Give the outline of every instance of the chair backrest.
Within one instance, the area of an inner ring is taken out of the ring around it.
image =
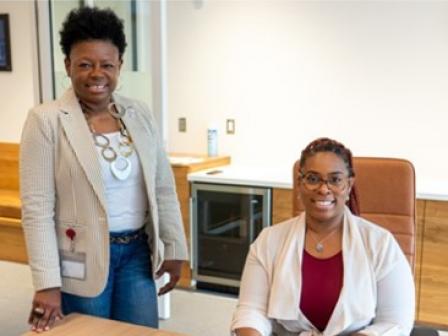
[[[416,233],[415,210],[415,173],[413,165],[408,161],[402,159],[355,157],[353,160],[355,175],[355,186],[357,190],[360,206],[361,217],[373,222],[387,229],[392,232],[408,259],[413,269],[414,268],[415,256],[415,237]],[[299,161],[294,164],[293,175],[293,215],[296,216],[303,210],[298,191]]]

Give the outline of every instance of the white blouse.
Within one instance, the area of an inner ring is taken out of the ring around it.
[[[337,303],[325,330],[320,333],[300,310],[301,278],[300,274],[305,232],[305,214],[263,230],[257,239],[251,246],[246,262],[241,282],[239,302],[232,321],[231,330],[248,327],[258,330],[262,336],[274,335],[320,335],[324,336],[347,335],[356,332],[373,336],[400,336],[409,335],[413,326],[415,305],[414,283],[409,263],[391,233],[384,229],[359,217],[354,216],[347,207],[344,216],[342,249],[344,266],[343,286]]]
[[[102,147],[96,146],[101,167],[108,209],[109,232],[119,232],[127,230],[137,230],[143,226],[147,216],[148,206],[148,199],[143,174],[138,156],[134,149],[132,153],[128,158],[131,163],[131,172],[129,177],[124,180],[119,180],[112,174],[109,162],[105,160],[101,154]],[[118,146],[120,138],[120,132],[114,132],[103,134],[108,138],[113,149],[118,153]]]

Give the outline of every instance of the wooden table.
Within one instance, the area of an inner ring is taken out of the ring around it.
[[[57,325],[47,332],[42,333],[38,333],[30,331],[21,336],[36,336],[36,335],[51,336],[125,336],[187,336],[186,335],[173,332],[164,331],[117,321],[104,319],[75,313],[66,316],[63,321],[57,322]]]

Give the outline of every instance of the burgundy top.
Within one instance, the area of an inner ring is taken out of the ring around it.
[[[315,327],[321,331],[325,329],[334,309],[339,297],[343,282],[343,266],[342,251],[331,257],[326,259],[319,259],[313,256],[304,250],[303,254],[302,271],[302,286],[300,302],[300,308],[302,312]]]

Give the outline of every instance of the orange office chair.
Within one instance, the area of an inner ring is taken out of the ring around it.
[[[415,265],[415,244],[416,232],[415,209],[415,173],[413,165],[408,161],[399,159],[355,157],[353,163],[356,176],[355,186],[358,194],[361,216],[387,229],[392,232],[408,259],[414,271]],[[297,183],[299,174],[299,160],[294,164],[293,175],[293,216],[297,216],[303,209],[299,196]],[[439,335],[435,329],[415,326],[410,336],[435,336]]]

